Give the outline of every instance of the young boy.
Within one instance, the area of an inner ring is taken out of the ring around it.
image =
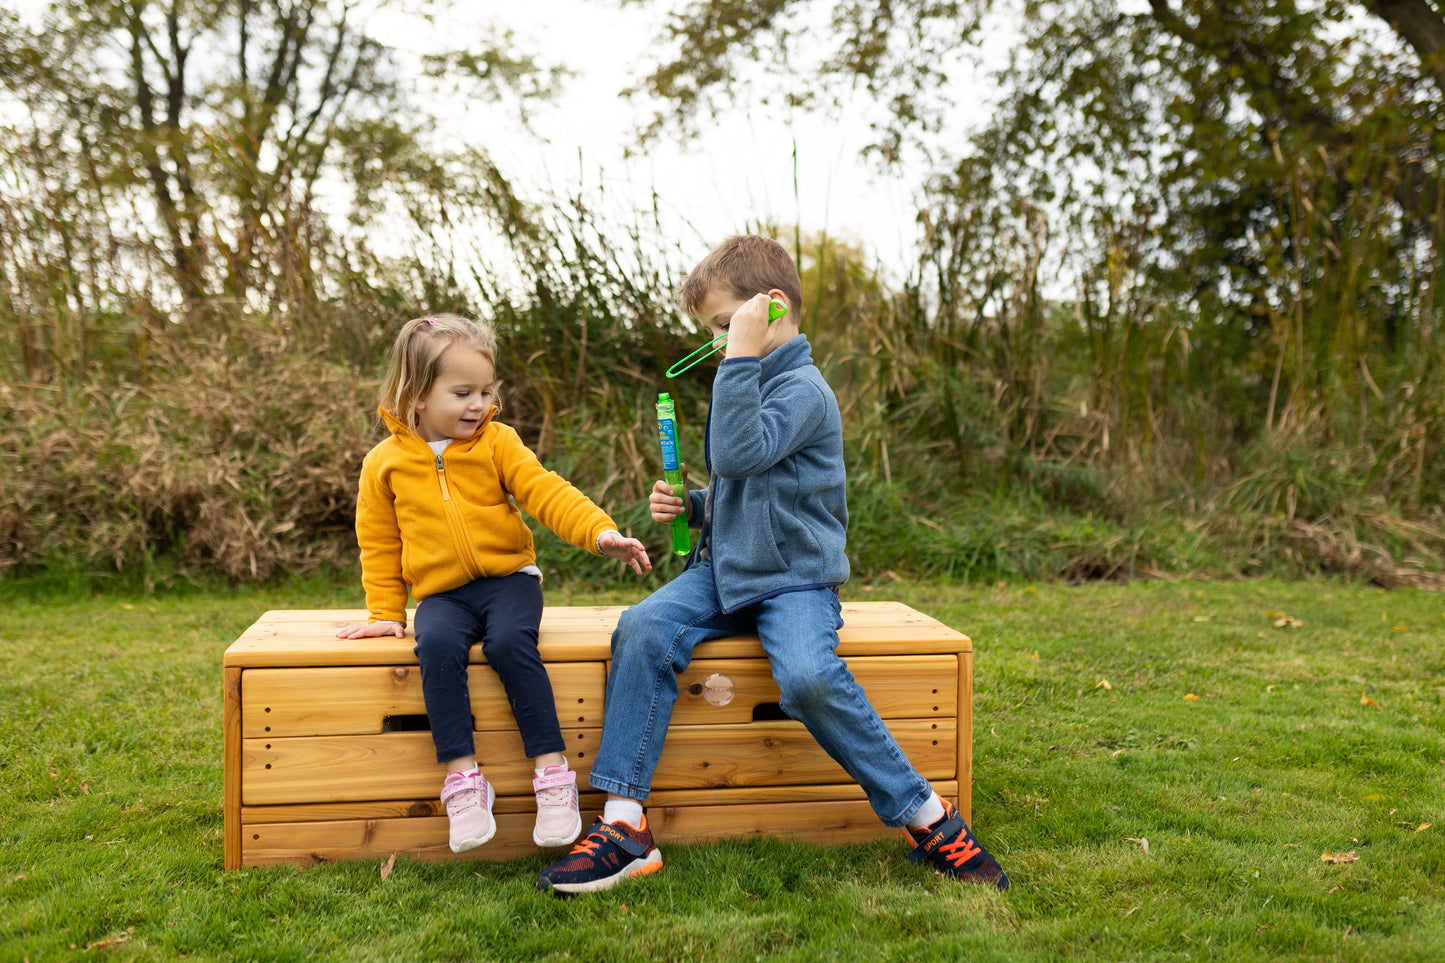
[[[835,651],[842,622],[837,587],[847,579],[845,474],[840,413],[834,394],[811,361],[810,344],[800,332],[801,279],[785,248],[770,239],[742,235],[723,242],[695,267],[680,290],[683,309],[715,335],[728,334],[726,353],[715,379],[706,432],[706,456],[711,475],[707,489],[678,492],[660,480],[649,495],[653,520],[669,523],[681,511],[702,530],[685,571],[645,600],[623,612],[614,633],[602,739],[590,773],[591,786],[609,793],[602,816],[566,857],[541,872],[536,887],[564,894],[604,889],[663,866],[643,809],[678,692],[676,674],[688,666],[697,643],[755,630],[767,654],[787,716],[800,722],[861,787],[884,824],[903,827],[914,848],[908,857],[950,877],[1008,888],[1008,877],[976,841],[961,817],[911,765]],[[769,325],[768,301],[785,301],[788,313]]]

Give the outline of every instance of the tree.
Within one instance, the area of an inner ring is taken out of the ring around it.
[[[17,122],[0,141],[7,177],[0,194],[21,220],[38,217],[52,229],[38,239],[18,225],[14,239],[67,274],[85,260],[75,242],[98,243],[125,258],[106,278],[92,271],[89,285],[73,284],[66,295],[75,311],[97,310],[112,280],[151,273],[143,262],[162,262],[171,283],[149,286],[152,299],[195,305],[219,299],[243,305],[281,273],[277,259],[307,259],[306,245],[291,243],[308,231],[330,229],[311,217],[318,204],[363,224],[399,189],[437,190],[444,174],[440,156],[424,143],[432,119],[414,84],[445,81],[472,95],[533,97],[547,94],[552,75],[531,58],[512,54],[506,33],[482,49],[448,51],[422,60],[422,77],[408,80],[386,38],[377,35],[372,18],[394,6],[421,18],[449,13],[450,3],[397,4],[379,0],[55,0],[35,28],[11,18],[0,38],[0,68]],[[303,263],[290,279],[304,285],[316,279]],[[76,236],[68,227],[78,220],[94,226]]]
[[[1049,439],[1078,436],[1084,458],[1133,446],[1133,458],[1171,432],[1197,431],[1192,446],[1201,465],[1256,438],[1275,447],[1307,435],[1311,445],[1360,445],[1371,478],[1413,472],[1416,496],[1441,448],[1426,435],[1445,426],[1429,399],[1440,396],[1445,363],[1437,266],[1445,195],[1445,18],[1434,0],[1020,0],[1016,3],[856,0],[827,5],[811,0],[696,0],[675,5],[639,89],[664,105],[650,133],[695,122],[729,96],[827,104],[860,87],[874,97],[875,153],[888,164],[917,147],[932,169],[919,210],[922,258],[911,287],[948,350],[963,345],[967,362],[991,370],[1011,420],[1010,444],[1041,451]],[[1049,402],[1042,387],[1064,358],[1044,348],[1052,326],[1075,318],[1090,367],[1091,389]],[[976,131],[949,125],[958,78],[987,66],[1003,48],[1008,64],[991,72],[997,99]],[[1090,412],[1091,427],[1070,426],[1049,408]]]

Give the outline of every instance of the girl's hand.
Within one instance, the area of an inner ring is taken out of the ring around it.
[[[359,623],[351,625],[339,630],[336,634],[337,638],[350,639],[378,637],[391,635],[402,639],[405,635],[405,626],[400,622],[384,620],[370,623]]]
[[[657,480],[648,496],[652,520],[665,524],[669,523],[679,515],[684,515],[688,511],[687,486],[687,468],[683,463],[680,467],[682,474],[682,489],[680,493],[664,480]]]
[[[625,537],[615,530],[606,530],[598,537],[597,544],[600,551],[605,555],[625,561],[637,575],[642,576],[644,569],[650,571],[652,567],[644,546],[639,540]]]

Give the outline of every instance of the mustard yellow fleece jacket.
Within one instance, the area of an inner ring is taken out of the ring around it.
[[[596,540],[603,531],[618,528],[609,516],[566,480],[543,466],[513,428],[495,421],[495,405],[474,436],[454,442],[435,456],[423,438],[383,408],[379,412],[393,434],[373,448],[364,459],[359,486],[356,526],[370,621],[393,620],[405,624],[408,587],[417,601],[459,587],[479,577],[506,576],[535,561],[534,543],[517,505],[567,542],[597,554]]]

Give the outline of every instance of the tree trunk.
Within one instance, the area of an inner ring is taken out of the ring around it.
[[[1367,5],[1372,12],[1387,22],[1395,33],[1413,48],[1420,58],[1422,66],[1441,90],[1445,93],[1445,20],[1428,0],[1372,0]]]

